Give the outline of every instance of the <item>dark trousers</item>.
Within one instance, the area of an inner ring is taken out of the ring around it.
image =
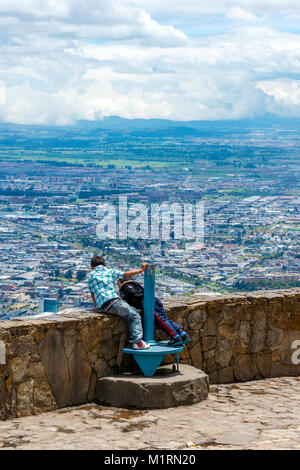
[[[162,302],[156,297],[155,296],[154,311],[154,316],[155,324],[158,328],[164,332],[171,338],[175,337],[178,334],[183,330],[183,328],[169,318],[164,310]]]

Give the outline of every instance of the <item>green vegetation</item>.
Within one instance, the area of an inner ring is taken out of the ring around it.
[[[234,286],[237,290],[244,291],[253,291],[265,289],[287,289],[291,288],[300,287],[300,282],[296,280],[286,280],[284,281],[268,279],[264,279],[256,281],[250,282],[246,282],[240,281],[236,282]]]

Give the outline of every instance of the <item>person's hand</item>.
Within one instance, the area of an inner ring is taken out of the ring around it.
[[[143,272],[147,269],[148,263],[144,262],[146,263],[142,263],[141,270]]]

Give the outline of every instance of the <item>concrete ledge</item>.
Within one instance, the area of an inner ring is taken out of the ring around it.
[[[170,366],[160,367],[153,377],[146,377],[129,373],[101,378],[97,381],[96,388],[96,398],[100,403],[118,407],[125,407],[143,409],[167,408],[176,406],[191,405],[207,398],[209,389],[209,383],[208,376],[200,370],[188,365],[180,364],[180,371],[173,371]]]

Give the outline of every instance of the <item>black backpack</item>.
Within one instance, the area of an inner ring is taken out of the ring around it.
[[[144,288],[137,282],[132,280],[127,280],[121,287],[119,291],[120,293],[121,298],[127,302],[130,305],[138,309],[143,309],[144,292]]]

